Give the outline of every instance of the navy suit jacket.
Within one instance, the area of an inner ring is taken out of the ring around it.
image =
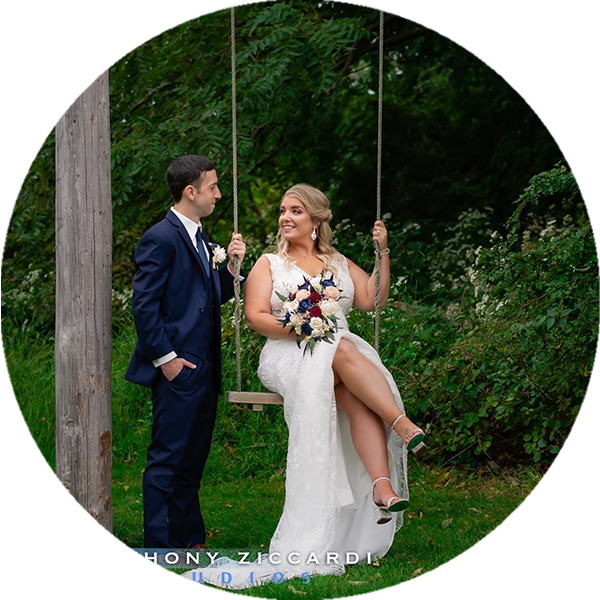
[[[165,218],[142,235],[135,252],[135,273],[133,281],[132,310],[138,337],[138,341],[125,377],[128,381],[150,387],[161,370],[153,365],[152,361],[172,352],[191,354],[190,361],[212,359],[213,372],[217,393],[221,386],[221,343],[220,306],[234,295],[233,278],[227,267],[227,263],[219,270],[211,268],[212,296],[208,284],[208,278],[199,256],[184,225],[170,209]],[[212,251],[209,245],[210,263],[212,268]]]

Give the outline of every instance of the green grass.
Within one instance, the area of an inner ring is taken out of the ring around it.
[[[65,598],[201,598],[289,598],[303,593],[307,598],[375,598],[462,598],[466,599],[555,598],[579,600],[598,597],[598,503],[597,481],[582,477],[560,478],[526,469],[494,476],[450,470],[435,470],[411,461],[411,504],[404,526],[396,535],[391,551],[375,565],[351,566],[342,577],[312,577],[308,585],[299,579],[249,590],[229,591],[202,585],[186,590],[169,590],[155,579],[156,572],[167,578],[166,570],[149,570],[149,584],[141,585],[138,570],[81,570],[73,583],[60,594]],[[265,552],[280,515],[285,493],[283,476],[275,476],[269,481],[243,480],[224,483],[205,477],[200,495],[208,533],[208,544],[214,548],[262,548]],[[2,542],[12,542],[30,526],[54,522],[54,465],[43,461],[33,473],[14,476],[5,472],[2,482]],[[135,465],[124,466],[113,483],[115,546],[138,547],[143,544],[141,474]],[[9,571],[2,571],[2,591],[6,598],[32,597],[15,580]],[[99,545],[92,536],[74,536],[80,545]]]
[[[290,598],[300,595],[310,598],[338,597],[367,592],[394,585],[436,568],[470,547],[500,524],[532,490],[545,471],[543,466],[502,468],[484,466],[477,470],[435,466],[431,462],[419,463],[411,455],[409,470],[411,502],[403,528],[397,533],[391,550],[375,565],[349,566],[344,576],[314,576],[308,585],[298,579],[238,592],[247,595],[278,598]],[[208,532],[208,544],[213,548],[230,548],[267,551],[283,506],[287,430],[280,407],[267,407],[257,414],[244,407],[229,405],[221,398],[211,453],[207,463],[200,493],[201,504]],[[114,535],[130,547],[143,547],[142,477],[151,425],[151,399],[149,390],[125,382],[123,378],[135,340],[132,327],[124,327],[113,341],[113,485]],[[25,419],[45,459],[54,468],[54,371],[52,342],[32,341],[4,326],[3,331],[7,363],[14,390]],[[250,337],[246,343],[243,370],[247,379],[244,384],[245,389],[260,389],[260,383],[246,374],[254,372],[261,340]],[[224,347],[224,389],[232,389],[235,378],[231,345]],[[224,321],[225,339],[231,334]]]

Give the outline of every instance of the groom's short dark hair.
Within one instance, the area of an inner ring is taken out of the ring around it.
[[[174,160],[170,165],[167,171],[167,179],[169,187],[175,203],[177,203],[181,200],[183,191],[188,185],[192,185],[198,189],[205,173],[216,169],[215,164],[207,158],[197,155],[184,155]]]

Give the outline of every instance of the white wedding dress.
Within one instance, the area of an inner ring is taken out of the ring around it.
[[[386,554],[392,544],[395,532],[402,526],[402,513],[390,513],[395,517],[385,525],[377,525],[372,503],[372,486],[371,479],[356,452],[351,438],[349,417],[337,407],[334,393],[332,363],[339,341],[344,337],[380,369],[387,379],[400,413],[404,409],[400,395],[391,375],[383,365],[373,347],[349,330],[345,315],[353,304],[354,288],[346,259],[339,254],[333,263],[338,272],[333,278],[342,294],[339,303],[343,313],[338,314],[339,329],[333,344],[318,342],[312,355],[298,348],[295,339],[268,339],[261,352],[258,375],[265,387],[284,398],[284,415],[289,431],[286,476],[286,495],[282,515],[270,543],[269,554],[278,565],[264,559],[259,563],[241,564],[227,557],[217,558],[211,566],[186,572],[183,576],[197,581],[201,581],[229,589],[239,589],[277,580],[320,574],[343,574],[345,563],[367,563]],[[276,292],[286,297],[309,276],[296,265],[273,254],[266,254],[270,262],[273,285],[271,313],[279,318],[283,317],[283,304]],[[402,439],[385,424],[391,481],[397,495],[408,499],[406,452]]]

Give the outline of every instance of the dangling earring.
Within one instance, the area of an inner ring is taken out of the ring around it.
[[[311,238],[314,242],[317,239],[316,226],[313,227],[313,232],[311,234]]]

